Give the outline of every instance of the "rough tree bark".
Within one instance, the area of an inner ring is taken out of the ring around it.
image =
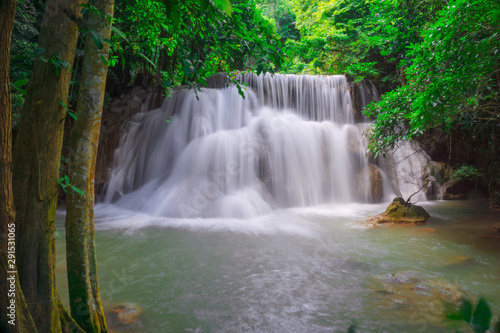
[[[67,199],[66,234],[66,247],[68,282],[70,298],[71,315],[80,326],[87,332],[108,332],[100,299],[98,281],[95,248],[94,223],[94,174],[102,113],[108,65],[102,59],[108,60],[109,54],[109,44],[104,42],[102,47],[97,46],[93,36],[87,34],[80,87],[76,112],[77,118],[71,130],[70,143],[69,176],[73,185],[85,192],[84,196],[70,190]],[[113,16],[114,0],[94,0],[93,5],[105,16],[102,17],[93,12],[89,14],[87,28],[97,33],[101,40],[110,39],[111,29],[108,19]]]
[[[0,4],[0,121],[0,250],[0,282],[4,287],[0,293],[0,331],[8,333],[21,332],[36,332],[36,328],[23,295],[16,273],[9,273],[17,270],[15,259],[15,243],[14,238],[15,232],[15,213],[12,188],[12,142],[11,119],[11,98],[9,82],[10,76],[10,50],[12,29],[15,15],[16,0],[2,0]],[[13,316],[10,309],[13,309]]]
[[[47,0],[42,24],[39,36],[39,46],[43,52],[41,57],[35,59],[22,113],[19,131],[17,135],[13,159],[13,175],[14,203],[16,207],[16,238],[19,278],[30,312],[39,332],[61,332],[61,304],[56,292],[55,269],[55,244],[54,235],[55,229],[59,171],[64,122],[67,112],[61,102],[67,103],[72,64],[76,46],[78,30],[76,21],[81,17],[81,0]]]

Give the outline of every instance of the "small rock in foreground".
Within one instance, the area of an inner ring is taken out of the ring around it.
[[[122,327],[137,328],[142,326],[141,319],[140,321],[143,311],[139,306],[132,304],[123,303],[121,304],[116,304],[108,311],[107,316],[108,322],[111,327]]]

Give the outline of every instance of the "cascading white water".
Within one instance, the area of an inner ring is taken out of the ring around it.
[[[190,90],[180,90],[165,101],[160,109],[136,115],[124,130],[119,147],[115,154],[115,165],[107,186],[106,201],[130,210],[146,212],[151,215],[186,218],[209,217],[230,217],[243,218],[257,216],[278,208],[308,206],[332,202],[371,202],[394,196],[393,187],[383,170],[369,164],[366,155],[366,139],[361,135],[366,126],[354,123],[348,84],[345,76],[265,75],[245,74],[239,78],[249,86],[243,99],[234,86],[223,89],[204,89],[196,94]],[[378,185],[378,192],[372,189]]]
[[[430,187],[435,186],[434,182],[429,183],[431,174],[430,168],[433,163],[428,155],[413,142],[401,141],[396,148],[386,153],[386,158],[377,158],[377,164],[382,170],[384,175],[387,175],[387,180],[396,190],[397,195],[406,200],[411,197],[411,202],[425,201],[429,199],[440,199],[438,192],[430,198],[426,197]]]

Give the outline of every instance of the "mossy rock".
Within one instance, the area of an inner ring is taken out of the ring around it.
[[[378,215],[376,218],[377,223],[384,223],[407,224],[412,224],[425,223],[430,216],[423,207],[408,203],[401,198],[395,198],[391,204],[388,207],[384,213]]]

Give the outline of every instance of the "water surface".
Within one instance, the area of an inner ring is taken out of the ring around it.
[[[144,310],[143,327],[137,332],[345,332],[354,323],[360,332],[440,332],[452,331],[442,319],[439,300],[422,292],[408,296],[392,295],[380,286],[390,273],[418,278],[416,285],[424,285],[430,281],[444,281],[474,299],[485,295],[492,306],[494,318],[500,317],[500,239],[491,232],[492,225],[499,222],[499,212],[489,210],[484,202],[458,201],[423,203],[432,216],[425,226],[364,228],[361,223],[366,217],[383,211],[388,204],[361,204],[327,205],[310,208],[278,210],[264,216],[250,219],[182,219],[160,218],[127,211],[110,205],[98,206],[96,213],[96,240],[102,301],[105,309],[122,302],[138,304]],[[68,299],[65,277],[63,222],[62,216],[58,224],[57,254],[59,259],[57,267],[59,293],[64,300]]]

